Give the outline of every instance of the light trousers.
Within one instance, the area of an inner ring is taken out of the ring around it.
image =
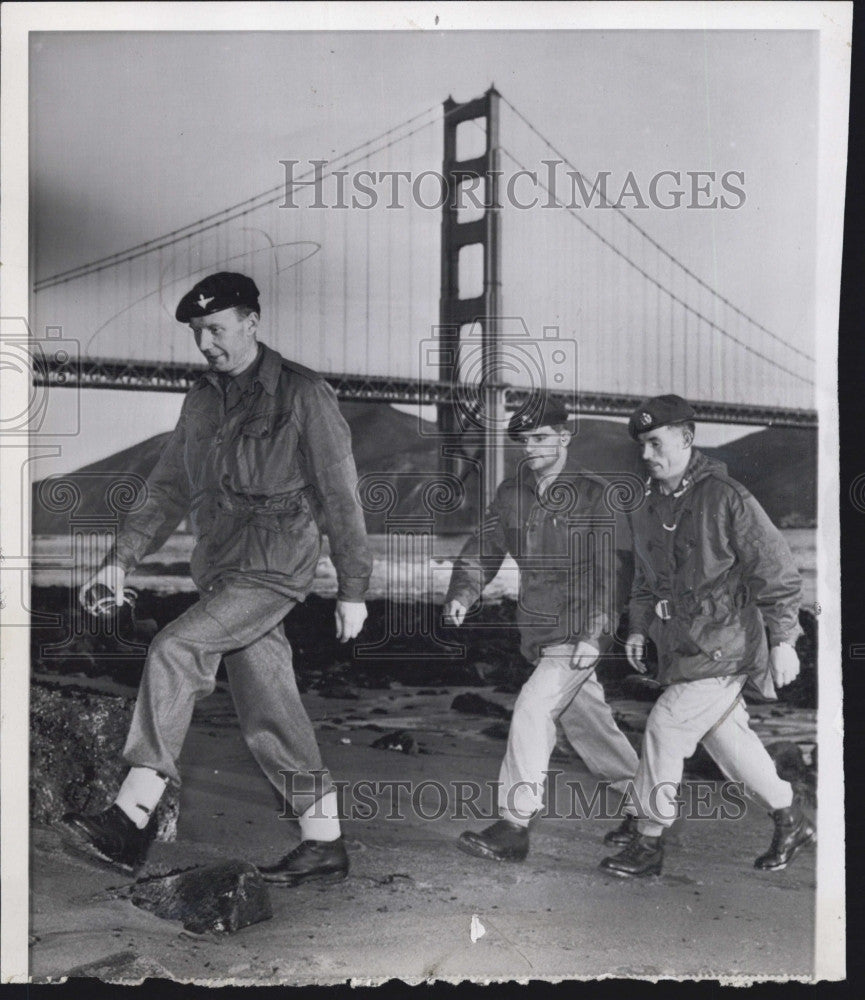
[[[329,773],[324,770],[313,727],[301,701],[293,671],[291,648],[281,623],[296,601],[242,578],[231,578],[202,593],[199,601],[157,634],[150,646],[124,751],[126,763],[156,770],[179,784],[177,761],[190,724],[195,702],[214,691],[216,673],[223,656],[242,734],[255,760],[297,817],[333,788]]]
[[[740,694],[744,680],[742,676],[698,679],[674,684],[664,690],[649,714],[634,789],[640,808],[639,831],[649,836],[658,836],[675,821],[677,814],[677,790],[682,778],[685,758],[691,757],[700,741],[728,779],[743,783],[746,793],[770,812],[791,805],[793,794],[791,785],[778,776],[774,763],[756,733],[750,728],[748,714]]]
[[[616,724],[594,669],[571,669],[575,646],[564,644],[547,648],[517,698],[510,727],[506,752],[500,771],[499,812],[503,817],[521,825],[527,825],[532,815],[542,808],[545,776],[556,740],[556,722],[559,718],[567,738],[592,773],[611,782],[613,789],[623,791],[633,779],[638,765],[638,757],[631,744]]]

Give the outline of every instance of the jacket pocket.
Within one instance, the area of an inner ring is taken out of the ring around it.
[[[740,619],[720,622],[710,615],[698,615],[693,619],[688,630],[689,636],[702,653],[720,666],[742,660],[746,652],[746,631]]]

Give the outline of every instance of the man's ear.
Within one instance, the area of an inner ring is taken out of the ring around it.
[[[569,445],[573,435],[569,429],[562,429],[560,432],[560,438],[562,445],[566,447]]]
[[[247,316],[248,328],[253,334],[257,333],[259,318],[259,314],[256,312],[252,312]]]

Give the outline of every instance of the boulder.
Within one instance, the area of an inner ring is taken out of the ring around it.
[[[128,769],[121,756],[134,705],[134,699],[73,686],[34,681],[31,687],[30,723],[30,816],[32,822],[51,824],[69,810],[88,814],[102,811],[111,805]],[[172,841],[176,838],[179,803],[178,790],[169,784],[157,809],[157,840]]]
[[[248,862],[231,860],[198,867],[177,873],[140,879],[131,888],[129,898],[134,905],[164,919],[181,921],[186,930],[196,933],[232,933],[242,928],[272,918],[272,910],[267,888],[258,870]]]

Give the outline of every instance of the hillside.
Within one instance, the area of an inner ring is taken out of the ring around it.
[[[772,428],[752,433],[729,444],[705,452],[727,463],[731,474],[748,487],[780,527],[805,527],[816,523],[817,432],[810,430]],[[429,423],[421,435],[417,418],[384,404],[346,403],[340,407],[351,429],[354,453],[360,476],[376,473],[394,486],[398,498],[395,510],[367,515],[369,531],[383,533],[387,514],[423,514],[422,492],[438,462],[438,445]],[[130,473],[143,478],[149,474],[168,435],[162,433],[63,477],[81,492],[75,512],[100,517],[108,516],[107,491],[119,476]],[[640,471],[636,451],[624,424],[593,418],[580,418],[572,445],[582,466],[599,472]],[[478,502],[478,475],[469,462],[464,469],[465,502],[458,511],[437,517],[437,530],[462,532],[471,529]],[[38,482],[33,487],[33,534],[65,534],[68,530],[69,511],[59,511]],[[516,447],[506,450],[506,469],[511,471],[520,454]]]

